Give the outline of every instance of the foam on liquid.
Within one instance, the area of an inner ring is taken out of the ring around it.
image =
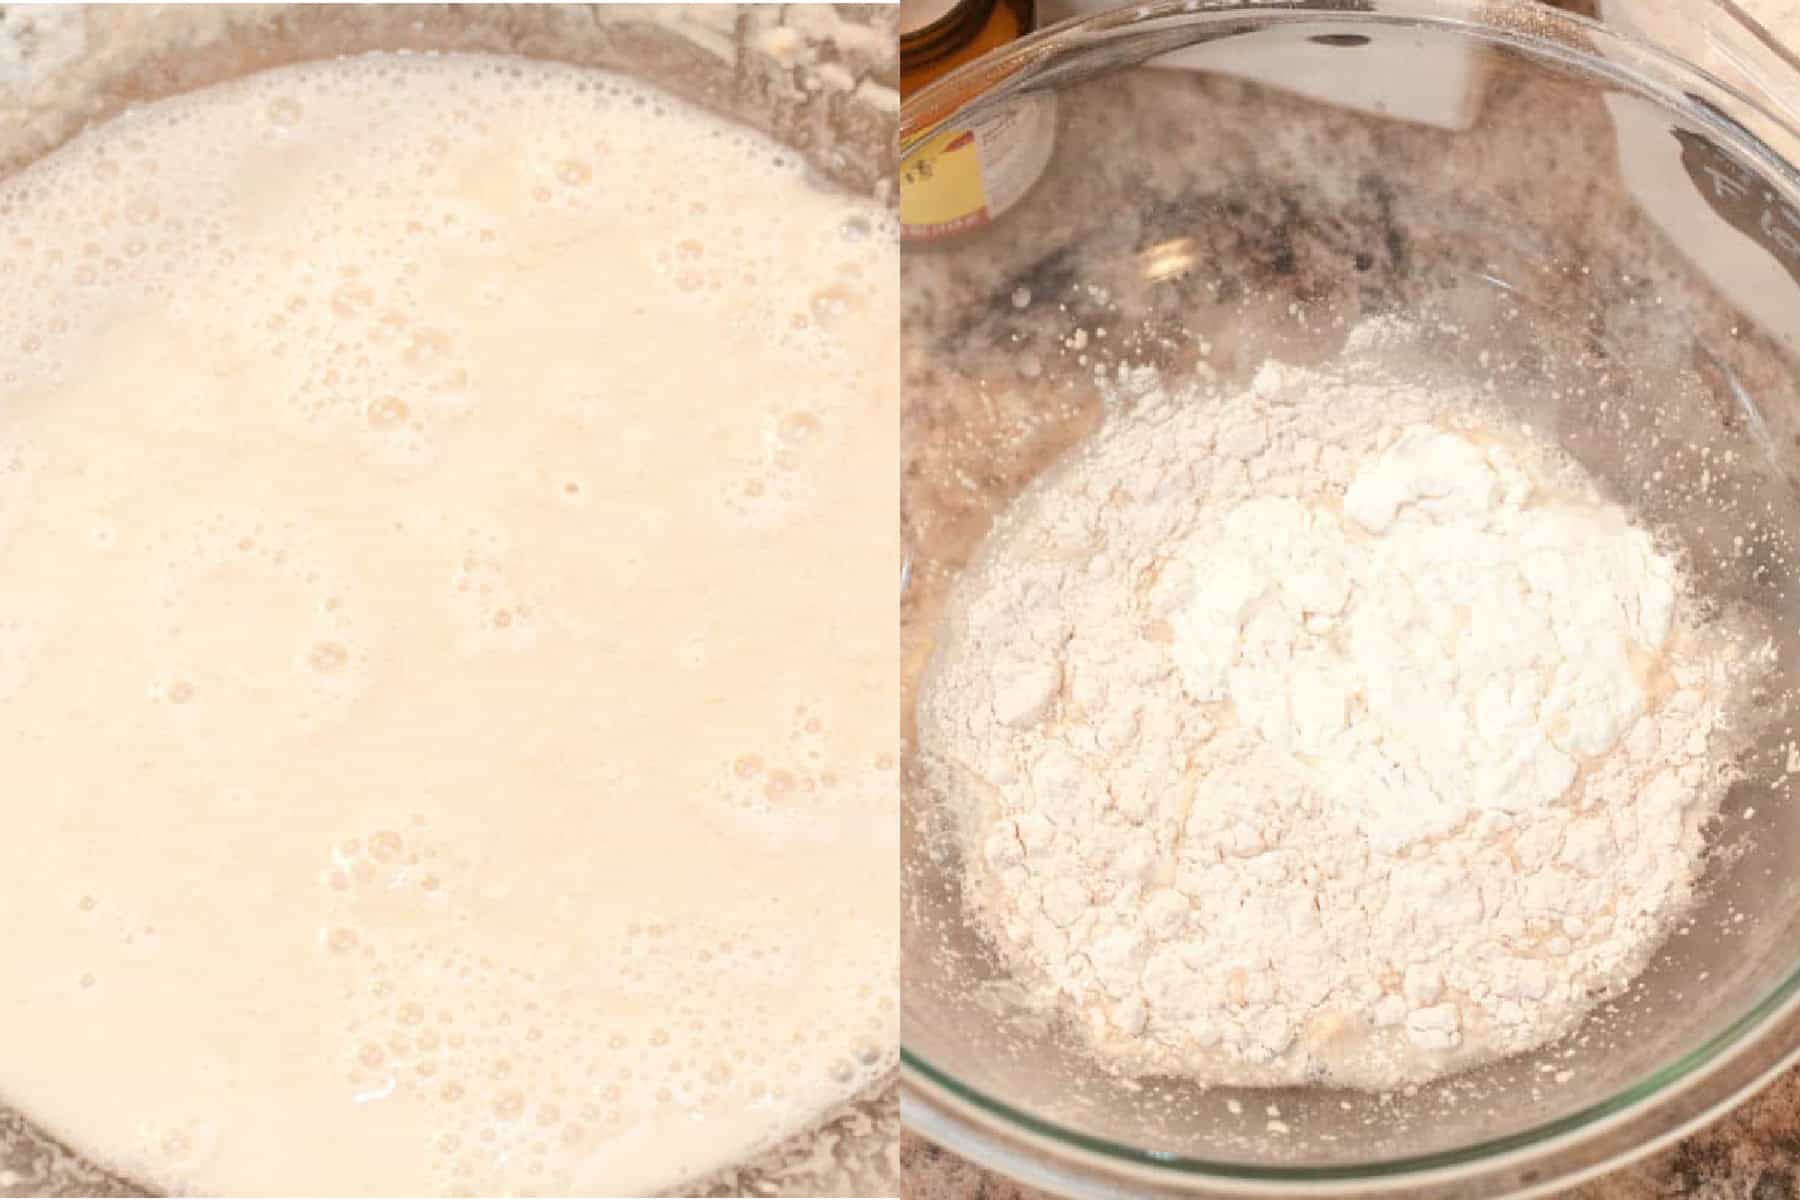
[[[819,189],[779,145],[617,76],[490,57],[372,57],[282,70],[137,111],[0,185],[0,753],[10,789],[0,856],[0,1095],[81,1148],[152,1184],[217,1192],[643,1191],[676,1185],[788,1134],[892,1065],[896,1035],[894,439],[897,400],[895,231],[884,209]]]

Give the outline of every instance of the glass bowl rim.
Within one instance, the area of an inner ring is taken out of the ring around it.
[[[1646,39],[1528,0],[1364,0],[1355,8],[1336,0],[1154,0],[1056,23],[963,65],[902,102],[899,133],[902,165],[972,105],[991,103],[1029,89],[1034,67],[1099,43],[1103,34],[1125,35],[1156,23],[1195,29],[1232,20],[1256,19],[1264,27],[1320,21],[1402,28],[1431,28],[1573,66],[1647,96],[1758,165],[1800,204],[1800,164],[1791,164],[1747,127],[1705,99],[1708,91],[1798,140],[1800,131],[1761,100]],[[1649,1112],[1647,1101],[1681,1097],[1781,1025],[1781,1016],[1800,1012],[1800,958],[1777,983],[1722,1030],[1608,1097],[1572,1112],[1516,1131],[1442,1150],[1345,1164],[1276,1166],[1202,1158],[1150,1150],[1069,1128],[964,1082],[907,1045],[903,1030],[900,1058],[903,1105],[934,1109],[943,1125],[964,1123],[933,1094],[947,1096],[1007,1130],[1047,1141],[1086,1162],[1158,1176],[1159,1184],[1235,1184],[1254,1191],[1273,1185],[1421,1184],[1424,1176],[1515,1158],[1545,1156]],[[1532,1192],[1562,1186],[1648,1154],[1726,1111],[1800,1060],[1800,1037],[1772,1063],[1627,1149],[1531,1185]],[[1734,5],[1717,6],[1729,19],[1738,16]]]

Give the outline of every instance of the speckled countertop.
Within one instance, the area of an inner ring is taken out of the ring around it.
[[[1794,1072],[1711,1127],[1642,1162],[1575,1189],[1556,1194],[1559,1200],[1789,1200],[1800,1197],[1800,1072]],[[1021,1186],[1003,1176],[981,1170],[957,1156],[909,1133],[902,1142],[902,1196],[909,1200],[1045,1200],[1044,1194]]]

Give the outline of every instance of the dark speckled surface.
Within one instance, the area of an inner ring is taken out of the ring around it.
[[[1800,1073],[1790,1073],[1720,1121],[1664,1151],[1580,1187],[1556,1194],[1559,1200],[1795,1200],[1800,1196]],[[960,1157],[909,1133],[902,1142],[902,1195],[909,1200],[1044,1200],[1044,1194],[1021,1186],[1002,1176],[981,1170]]]

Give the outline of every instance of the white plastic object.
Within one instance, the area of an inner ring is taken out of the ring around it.
[[[1606,99],[1617,133],[1620,171],[1634,199],[1718,288],[1752,320],[1781,339],[1790,352],[1800,355],[1800,307],[1793,303],[1794,287],[1800,280],[1800,208],[1715,149],[1673,136],[1665,119],[1628,97],[1610,94]],[[1745,105],[1726,113],[1800,170],[1800,0],[1743,0],[1741,5],[1710,0],[1602,0],[1601,19],[1619,31],[1637,36],[1711,74],[1763,106],[1776,119]]]
[[[1468,129],[1478,115],[1486,60],[1474,47],[1452,48],[1437,40],[1428,51],[1396,29],[1362,45],[1346,44],[1327,54],[1307,40],[1333,34],[1331,22],[1320,20],[1287,31],[1271,30],[1252,38],[1231,38],[1182,49],[1152,60],[1151,66],[1203,70],[1243,78],[1349,109],[1452,130]],[[1043,24],[1118,8],[1117,0],[1040,0],[1039,11]],[[1363,26],[1343,27],[1346,38],[1358,38]],[[1304,62],[1304,70],[1293,69],[1296,58]]]

